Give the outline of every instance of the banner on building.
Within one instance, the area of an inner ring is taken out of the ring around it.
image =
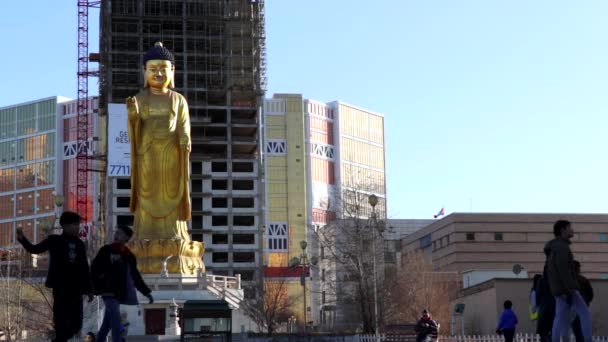
[[[130,176],[130,159],[131,155],[130,146],[130,142],[128,134],[127,119],[127,111],[126,104],[122,104],[110,103],[108,107],[108,168],[107,173],[109,177]]]

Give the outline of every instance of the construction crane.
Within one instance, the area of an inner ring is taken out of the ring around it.
[[[98,76],[98,71],[89,71],[88,30],[89,8],[100,7],[101,1],[78,0],[78,64],[77,75],[78,79],[77,108],[77,175],[76,179],[77,185],[77,212],[81,215],[83,222],[87,222],[92,217],[88,217],[88,191],[89,153],[91,150],[91,144],[89,141],[89,112],[88,85],[88,78],[92,76]]]

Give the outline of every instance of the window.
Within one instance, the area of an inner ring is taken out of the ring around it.
[[[254,274],[255,274],[253,270],[240,270],[242,271],[237,271],[235,272],[241,275],[241,280],[244,281],[250,281],[254,280]]]
[[[255,222],[255,217],[253,216],[234,216],[233,219],[234,226],[254,226]]]
[[[233,190],[253,190],[254,188],[254,181],[252,180],[233,180]]]
[[[322,269],[321,272],[321,281],[325,281],[325,269]]]
[[[226,252],[216,252],[212,254],[212,261],[215,263],[223,263],[228,262],[228,253]]]
[[[228,222],[228,217],[226,216],[212,216],[212,226],[227,226]]]
[[[212,180],[212,190],[227,190],[228,186],[227,185],[227,180]]]
[[[191,173],[194,174],[202,174],[202,163],[200,162],[192,162],[191,165]]]
[[[202,229],[203,227],[203,219],[201,215],[192,215],[192,229]]]
[[[431,236],[432,235],[428,234],[419,239],[419,244],[420,248],[424,248],[428,247],[432,245]]]
[[[120,208],[128,208],[130,203],[130,197],[117,197],[117,207]]]
[[[192,197],[192,202],[191,206],[193,211],[201,211],[203,208],[203,202],[202,198],[198,197]]]
[[[192,192],[198,193],[202,192],[203,187],[202,182],[202,180],[195,180],[197,179],[193,180],[192,179],[191,184]]]
[[[228,235],[226,234],[213,234],[212,237],[212,243],[215,244],[227,244],[228,242]]]
[[[277,251],[288,252],[288,245],[287,241],[288,235],[288,226],[287,222],[269,222],[269,228],[266,235],[267,243],[267,249],[270,251]],[[321,253],[323,254],[323,249]]]
[[[469,241],[474,241],[475,239],[475,233],[466,233],[466,240]]]
[[[255,207],[255,203],[253,198],[233,198],[232,200],[232,204],[233,208],[253,208]]]
[[[495,233],[494,236],[494,240],[497,241],[503,241],[503,233]]]
[[[118,178],[116,181],[116,185],[117,189],[131,189],[130,178]]]
[[[232,164],[233,168],[232,172],[249,173],[254,171],[254,169],[253,162],[235,162]]]
[[[215,208],[227,208],[228,204],[228,202],[227,198],[214,198],[216,197],[212,198],[212,207]]]
[[[236,263],[254,263],[255,261],[255,253],[253,252],[234,252],[233,255],[233,261]]]
[[[255,242],[255,238],[254,234],[233,234],[233,244],[254,244]]]
[[[227,172],[227,163],[225,162],[212,162],[211,169],[212,172]]]
[[[600,242],[608,242],[608,233],[599,233],[599,238]]]

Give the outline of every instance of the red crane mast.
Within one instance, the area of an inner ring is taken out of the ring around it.
[[[89,153],[91,149],[91,144],[89,141],[89,111],[88,88],[88,77],[94,75],[89,69],[88,65],[89,61],[88,42],[88,28],[89,8],[94,7],[99,7],[101,1],[78,0],[78,68],[77,72],[78,80],[77,109],[77,175],[76,179],[77,183],[77,210],[85,222],[91,219],[88,215],[88,191]]]

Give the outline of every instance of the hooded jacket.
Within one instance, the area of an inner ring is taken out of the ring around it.
[[[558,296],[567,294],[574,290],[579,290],[579,286],[575,270],[573,254],[572,254],[569,241],[558,237],[548,242],[547,243],[544,248],[545,255],[547,256],[547,273],[550,290],[553,296]]]

